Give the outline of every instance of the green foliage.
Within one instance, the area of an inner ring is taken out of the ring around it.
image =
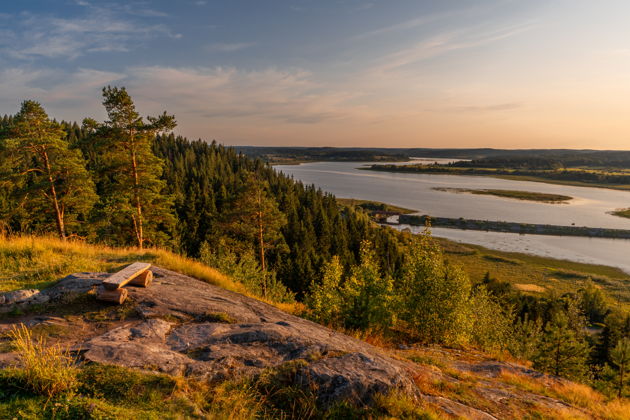
[[[599,323],[603,322],[608,312],[608,306],[605,295],[601,289],[596,287],[591,280],[586,287],[579,290],[580,304],[582,310],[591,323]]]
[[[315,282],[311,285],[311,289],[306,301],[307,305],[311,308],[313,318],[320,323],[335,325],[342,325],[342,314],[344,310],[344,303],[341,291],[341,286],[343,275],[343,269],[339,256],[334,256],[331,260],[324,265],[322,278],[321,282]]]
[[[97,185],[100,199],[97,215],[99,223],[98,237],[102,240],[112,240],[117,243],[134,244],[141,248],[147,244],[155,246],[167,244],[175,222],[172,206],[172,198],[164,193],[165,183],[161,177],[164,163],[151,151],[152,141],[156,133],[170,130],[175,127],[174,117],[164,114],[158,117],[148,117],[146,123],[139,115],[131,98],[125,88],[107,87],[103,89],[103,102],[110,120],[98,125],[92,120],[84,121],[84,126],[91,131],[89,136],[81,143],[85,154],[94,158],[90,163],[90,167],[98,180]]]
[[[587,364],[590,348],[587,342],[582,329],[576,329],[572,324],[570,316],[563,312],[559,312],[554,315],[552,320],[546,325],[538,351],[534,359],[534,366],[539,369],[546,371],[555,375],[577,380],[583,380],[587,378],[588,374],[588,368]]]
[[[265,193],[276,205],[281,214],[277,220],[281,221],[278,236],[265,241],[265,264],[268,271],[276,272],[279,279],[301,299],[312,283],[319,281],[322,268],[334,255],[338,256],[343,267],[347,268],[358,262],[361,241],[368,239],[373,243],[379,265],[385,274],[395,276],[402,266],[404,237],[392,229],[376,228],[364,212],[339,206],[332,195],[326,194],[312,186],[304,186],[258,160],[249,159],[213,142],[209,144],[201,141],[191,142],[180,137],[170,136],[157,136],[154,143],[154,152],[165,161],[164,178],[167,182],[168,193],[175,197],[175,208],[179,220],[175,235],[184,253],[198,258],[202,242],[208,241],[214,245],[223,237],[236,254],[247,248],[253,250],[260,262],[259,243],[253,235],[242,236],[236,231],[223,229],[239,215],[234,211],[237,198],[247,189],[254,189],[247,179],[252,178],[263,185]]]
[[[245,250],[239,255],[233,251],[222,237],[216,243],[214,249],[209,242],[204,242],[201,246],[199,260],[205,264],[212,267],[245,285],[246,289],[255,295],[260,297],[264,297],[263,288],[263,279],[266,278],[267,298],[275,302],[283,302],[287,303],[295,301],[294,294],[286,288],[282,282],[278,281],[274,272],[270,272],[264,273],[251,250]]]
[[[1,150],[2,158],[0,185],[5,202],[9,200],[10,204],[3,206],[5,222],[17,212],[27,219],[29,229],[43,231],[55,230],[60,238],[65,239],[68,234],[80,232],[78,221],[85,220],[96,199],[93,182],[85,168],[85,162],[79,150],[71,148],[64,138],[65,134],[59,125],[49,119],[45,111],[39,103],[32,101],[24,101],[11,126],[6,129],[5,136]]]
[[[617,342],[616,346],[610,351],[610,357],[617,370],[616,386],[617,390],[617,396],[622,397],[628,383],[630,383],[628,379],[628,371],[630,367],[630,338],[623,338]]]
[[[611,362],[610,351],[622,338],[630,338],[630,314],[613,308],[604,320],[604,327],[600,335],[596,348],[597,352],[596,356],[598,361],[602,363]]]
[[[234,247],[240,245],[245,248],[240,251],[245,252],[252,247],[256,249],[261,269],[260,284],[263,298],[268,296],[270,277],[267,269],[266,258],[267,251],[282,242],[280,230],[286,223],[286,218],[280,211],[276,202],[268,193],[268,183],[260,180],[251,174],[246,174],[242,187],[222,216],[220,226],[221,231],[229,237]]]
[[[360,259],[360,264],[352,267],[350,274],[341,288],[341,293],[344,304],[343,313],[344,324],[349,328],[358,329],[383,329],[391,326],[393,319],[392,301],[393,295],[392,289],[393,283],[391,277],[381,275],[374,250],[370,242],[365,241],[361,244]]]
[[[469,306],[470,318],[472,319],[471,342],[482,349],[489,350],[497,350],[509,347],[509,343],[513,341],[514,327],[514,316],[510,307],[503,306],[499,301],[482,286],[478,286],[473,292],[469,301]]]
[[[465,343],[469,341],[472,327],[470,307],[470,301],[472,286],[467,276],[458,268],[446,264],[441,248],[431,239],[430,234],[426,233],[415,238],[409,250],[403,274],[396,285],[396,289],[399,295],[401,312],[400,318],[413,333],[422,341],[453,344],[458,343]]]
[[[527,315],[522,319],[517,317],[512,326],[512,338],[508,343],[508,349],[512,355],[525,360],[532,360],[537,354],[541,343],[543,331],[542,322],[540,318],[533,320]]]

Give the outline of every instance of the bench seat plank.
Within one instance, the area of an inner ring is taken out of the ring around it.
[[[136,262],[115,273],[103,281],[103,286],[108,290],[114,290],[122,287],[138,276],[143,273],[151,267],[150,263]]]

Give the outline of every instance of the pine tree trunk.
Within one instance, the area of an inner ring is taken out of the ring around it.
[[[59,236],[62,240],[66,240],[64,217],[63,213],[59,205],[56,189],[54,185],[54,181],[52,176],[52,172],[47,152],[43,152],[42,156],[43,156],[47,174],[48,179],[50,186],[50,194],[53,205],[55,211],[56,219],[56,223],[58,231]]]
[[[623,376],[625,368],[625,365],[621,365],[620,367],[619,365],[619,390],[616,397],[621,398],[621,394],[623,393]]]
[[[554,369],[555,376],[559,376],[560,366],[560,347],[561,345],[559,341],[556,346],[555,359],[555,371]]]
[[[134,221],[134,227],[139,249],[143,249],[144,238],[143,237],[143,228],[142,209],[141,202],[139,194],[139,177],[138,173],[136,155],[132,145],[131,155],[133,176],[134,186],[134,203],[136,210],[136,215],[133,217]],[[129,135],[133,136],[132,131]]]
[[[265,260],[264,244],[263,227],[262,201],[261,193],[259,190],[257,199],[259,208],[257,213],[258,231],[259,247],[261,266],[263,274],[263,295],[266,299],[267,295],[267,276]]]

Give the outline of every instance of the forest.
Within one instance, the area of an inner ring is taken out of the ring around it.
[[[193,141],[171,134],[177,123],[174,115],[141,116],[125,88],[104,87],[102,100],[109,119],[101,122],[86,117],[81,123],[52,121],[40,104],[27,99],[16,114],[3,117],[0,123],[0,229],[4,235],[53,234],[62,239],[141,248],[166,248],[197,259],[243,283],[254,294],[272,302],[302,302],[305,316],[329,326],[366,335],[377,335],[392,343],[433,343],[464,348],[470,347],[531,361],[536,369],[593,385],[609,395],[629,396],[627,370],[630,365],[630,316],[595,285],[561,295],[531,296],[517,291],[487,273],[482,281],[473,281],[463,270],[450,262],[429,231],[417,236],[376,225],[362,209],[340,205],[332,195],[282,175],[261,159],[247,157],[235,149],[199,140]]]

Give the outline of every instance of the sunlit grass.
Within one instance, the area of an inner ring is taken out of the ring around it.
[[[133,247],[113,247],[77,241],[62,241],[54,237],[44,236],[0,236],[0,293],[20,289],[39,289],[47,287],[67,275],[78,272],[114,272],[135,261],[144,261],[200,280],[219,287],[253,297],[273,305],[286,312],[299,315],[306,310],[302,303],[280,303],[261,298],[248,291],[243,284],[200,262],[163,249],[150,248],[141,250]]]
[[[42,337],[34,338],[29,329],[21,324],[11,331],[10,336],[13,341],[13,345],[20,361],[21,367],[18,372],[20,377],[28,388],[33,392],[49,399],[63,393],[71,393],[75,391],[77,386],[77,370],[75,366],[75,360],[67,349],[62,348],[60,344],[48,345]]]
[[[229,290],[245,292],[244,287],[216,270],[201,263],[165,250],[157,249],[117,248],[101,245],[94,245],[79,241],[62,241],[52,237],[30,236],[13,236],[9,237],[0,237],[0,291],[5,291],[26,288],[43,288],[64,276],[76,272],[95,272],[114,271],[134,261],[146,261],[162,267],[188,275]]]
[[[502,371],[498,378],[503,382],[522,390],[536,394],[543,395],[563,401],[568,404],[588,411],[596,414],[601,418],[609,420],[619,420],[629,418],[630,408],[630,401],[626,399],[615,399],[609,400],[602,394],[587,385],[572,382],[546,379],[538,379],[525,375],[506,371]]]

